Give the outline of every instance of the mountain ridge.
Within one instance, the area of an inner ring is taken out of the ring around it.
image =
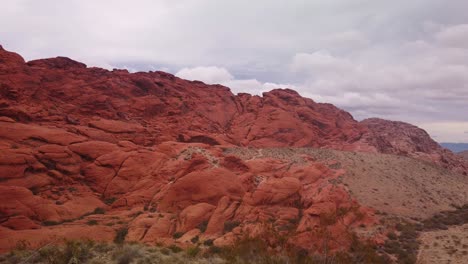
[[[111,241],[117,231],[125,228],[128,232],[126,241],[194,246],[192,239],[211,240],[218,246],[230,244],[246,234],[262,235],[266,225],[283,235],[290,234],[289,243],[311,252],[347,249],[352,243],[352,235],[360,226],[377,227],[380,222],[376,210],[357,199],[343,183],[347,168],[341,167],[339,159],[321,160],[308,152],[291,155],[264,156],[268,149],[327,148],[348,152],[401,155],[440,166],[448,170],[447,175],[466,175],[468,168],[467,162],[435,143],[425,131],[409,124],[370,118],[359,123],[349,113],[329,104],[317,103],[289,89],[278,89],[264,93],[262,97],[242,93],[234,96],[227,87],[180,79],[165,72],[130,73],[125,70],[107,70],[91,67],[64,57],[25,62],[19,54],[5,51],[0,47],[0,218],[0,252],[12,249],[15,241],[28,240],[35,246],[52,237],[86,238]],[[381,244],[385,237],[386,228],[367,233],[365,238]],[[241,152],[256,148],[260,152],[246,159],[228,151],[233,147]],[[319,234],[326,234],[334,239],[317,238]],[[418,165],[418,172],[424,169],[424,165]],[[351,157],[350,163],[360,161]]]

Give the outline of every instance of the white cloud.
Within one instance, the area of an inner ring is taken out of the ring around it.
[[[364,48],[370,44],[369,40],[362,32],[355,30],[347,30],[349,31],[340,32],[329,35],[324,36],[319,39],[320,45],[329,49],[352,50]]]
[[[290,65],[291,71],[302,76],[304,82],[299,85],[299,92],[318,101],[330,102],[351,112],[359,119],[375,116],[396,120],[401,120],[414,123],[419,123],[443,140],[449,141],[450,137],[468,141],[463,135],[464,125],[468,120],[468,58],[465,50],[461,49],[468,34],[468,28],[464,25],[455,25],[432,30],[425,40],[403,41],[398,45],[384,47],[385,55],[379,50],[383,47],[369,47],[365,51],[352,54],[333,54],[326,50],[317,51],[312,53],[298,53],[292,59]],[[381,53],[381,57],[376,60],[375,53]]]
[[[433,136],[436,141],[441,142],[468,142],[468,134],[466,131],[468,128],[468,122],[433,122],[429,123],[421,123],[417,125],[424,128]]]
[[[441,44],[446,46],[460,48],[464,49],[468,49],[468,24],[459,24],[461,25],[457,25],[449,27],[448,27],[437,33],[435,36],[436,41]]]
[[[189,80],[198,80],[210,84],[220,84],[229,81],[233,79],[233,77],[225,68],[213,66],[205,67],[198,66],[200,67],[188,68],[184,68],[178,71],[175,75],[178,77]]]
[[[255,79],[235,79],[233,75],[226,69],[221,67],[212,66],[206,67],[202,67],[198,67],[190,68],[184,68],[178,71],[175,75],[178,77],[189,80],[197,80],[202,81],[208,84],[221,84],[227,87],[229,87],[234,94],[241,93],[248,93],[256,95],[262,95],[262,93],[278,88],[294,88],[293,85],[278,84],[269,82],[263,83]]]
[[[304,73],[312,73],[317,76],[322,75],[329,75],[338,76],[347,72],[355,70],[355,65],[354,65],[346,59],[342,58],[335,57],[331,55],[326,51],[319,51],[310,54],[306,53],[299,53],[295,55],[291,64],[291,70],[297,72]]]

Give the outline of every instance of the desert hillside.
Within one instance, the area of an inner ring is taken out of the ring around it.
[[[464,157],[462,158],[468,159],[468,151],[464,151],[457,154],[461,156]]]
[[[181,79],[164,72],[130,73],[125,70],[108,70],[93,68],[64,57],[25,62],[20,55],[0,48],[0,252],[11,251],[20,245],[33,249],[52,244],[63,244],[63,239],[100,241],[135,242],[163,247],[195,248],[204,251],[231,246],[247,238],[261,238],[267,251],[277,255],[301,252],[305,256],[341,256],[339,252],[346,252],[346,259],[414,261],[419,249],[414,244],[419,233],[405,240],[406,230],[399,230],[397,226],[422,226],[417,232],[435,232],[426,220],[441,212],[463,212],[468,196],[468,161],[439,146],[424,130],[406,123],[374,119],[358,122],[348,113],[330,104],[317,103],[289,89],[279,89],[264,93],[262,97],[245,94],[235,95],[226,87]],[[395,231],[405,248],[397,252],[388,239]],[[464,219],[448,224],[452,229]],[[356,250],[358,240],[363,245]]]

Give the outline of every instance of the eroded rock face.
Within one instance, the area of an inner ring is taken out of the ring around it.
[[[360,224],[374,225],[377,221],[372,209],[360,206],[340,182],[344,170],[332,168],[333,162],[321,163],[306,154],[292,157],[281,153],[269,157],[257,156],[245,157],[242,152],[247,147],[326,147],[341,150],[375,151],[413,156],[443,163],[449,168],[462,171],[467,168],[445,152],[441,152],[420,130],[400,135],[397,128],[391,133],[370,121],[359,123],[349,114],[329,104],[319,104],[288,89],[280,89],[265,93],[262,97],[245,94],[233,95],[227,87],[183,80],[165,72],[129,73],[123,70],[110,71],[87,67],[83,64],[63,57],[25,62],[19,55],[0,49],[0,252],[14,248],[16,242],[26,239],[35,247],[45,240],[60,237],[112,240],[119,229],[128,229],[127,240],[154,243],[190,245],[195,237],[202,240],[213,239],[216,245],[228,244],[245,235],[262,235],[268,230],[288,235],[290,243],[311,251],[320,250],[323,233],[334,242],[329,249],[344,249],[351,243],[347,234]],[[233,146],[242,147],[230,151]]]
[[[262,97],[243,94],[236,96],[232,94],[228,88],[217,85],[206,85],[200,82],[190,82],[162,72],[155,72],[131,74],[125,71],[111,71],[95,68],[87,68],[84,64],[62,57],[24,62],[20,55],[2,50],[0,56],[2,67],[0,74],[2,101],[0,105],[0,115],[13,121],[42,124],[42,131],[34,131],[37,137],[50,143],[65,144],[82,141],[81,137],[71,138],[66,135],[50,135],[46,127],[55,126],[78,132],[80,136],[86,136],[92,139],[111,142],[118,140],[128,140],[140,145],[150,146],[166,141],[198,142],[212,145],[229,144],[258,147],[289,146],[330,146],[346,149],[353,149],[359,146],[359,140],[365,129],[347,113],[329,104],[320,104],[303,97],[290,89],[276,90],[266,93]],[[17,130],[22,130],[22,124],[18,124]]]
[[[427,132],[413,125],[402,122],[385,120],[376,118],[362,120],[361,124],[368,126],[369,132],[363,137],[372,145],[376,148],[378,152],[390,154],[402,155],[424,160],[430,161],[449,169],[467,175],[468,173],[468,164],[465,160],[448,150],[443,148],[429,136]]]
[[[82,238],[95,238],[96,234],[85,233],[90,222],[107,228],[98,232],[108,239],[110,230],[128,229],[127,240],[151,243],[176,244],[189,247],[196,240],[212,239],[216,245],[225,245],[234,242],[247,234],[263,236],[266,229],[291,234],[291,244],[313,251],[318,249],[317,242],[309,243],[304,237],[313,236],[325,227],[330,234],[340,234],[342,244],[330,245],[331,249],[340,249],[347,244],[347,239],[341,237],[342,232],[351,232],[354,227],[363,222],[377,223],[372,211],[356,214],[360,207],[347,192],[344,186],[334,182],[342,173],[312,159],[306,155],[298,157],[272,157],[246,158],[242,156],[242,148],[226,151],[227,146],[196,143],[164,142],[155,147],[146,147],[125,141],[114,143],[92,139],[76,135],[61,128],[47,128],[48,133],[78,140],[36,140],[31,131],[41,131],[39,125],[9,122],[1,122],[2,128],[7,131],[20,125],[26,132],[20,135],[0,135],[2,152],[0,162],[4,169],[0,186],[0,249],[6,250],[15,246],[16,238],[30,240],[33,246],[39,245],[39,237],[66,236],[70,232],[79,239],[77,228],[83,227]],[[341,225],[347,218],[346,231]],[[323,218],[329,219],[324,227]]]

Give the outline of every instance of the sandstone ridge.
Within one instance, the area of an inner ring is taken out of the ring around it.
[[[234,95],[226,87],[181,79],[164,72],[130,73],[125,70],[107,70],[91,67],[64,57],[25,62],[21,56],[0,48],[0,251],[12,250],[18,241],[27,240],[33,247],[62,238],[87,238],[111,241],[119,229],[128,230],[127,241],[188,246],[197,241],[213,240],[219,246],[229,244],[246,234],[260,235],[269,230],[279,233],[290,243],[309,251],[346,249],[352,242],[350,234],[361,227],[379,225],[374,209],[360,203],[342,182],[347,168],[337,167],[334,160],[321,161],[309,153],[290,156],[263,156],[261,148],[279,148],[302,147],[403,155],[432,162],[457,173],[467,173],[466,163],[452,153],[443,150],[422,130],[407,124],[372,119],[358,122],[348,113],[330,104],[317,103],[289,89],[279,89],[264,93],[262,97],[245,94]],[[365,238],[381,242],[383,230],[366,233]],[[258,149],[260,154],[242,159],[242,152],[252,148]]]

